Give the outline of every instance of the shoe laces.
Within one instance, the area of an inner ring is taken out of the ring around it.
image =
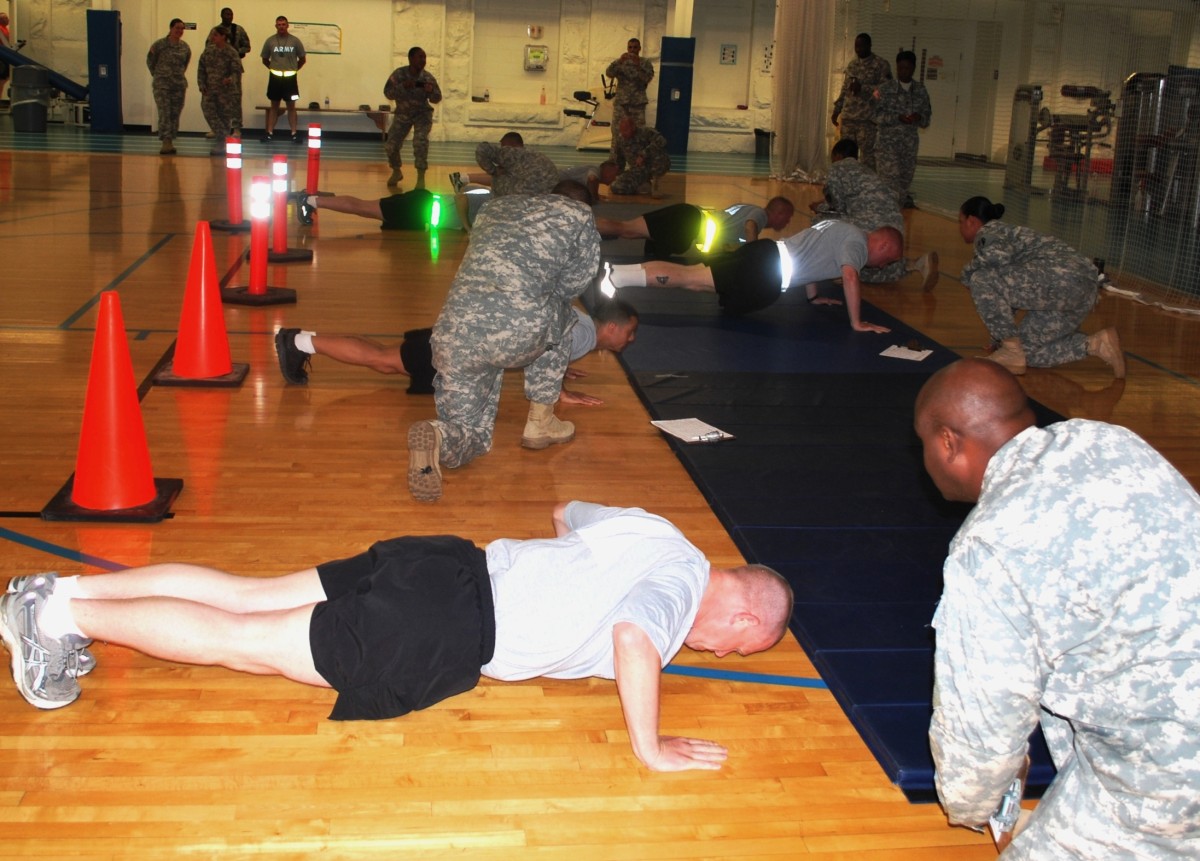
[[[43,690],[47,683],[63,678],[68,673],[69,653],[73,653],[74,649],[63,649],[64,640],[47,637],[48,643],[43,642],[43,636],[37,626],[36,617],[36,603],[32,600],[27,600],[21,608],[22,619],[21,624],[22,631],[21,636],[23,657],[26,667],[33,670],[35,674],[30,686],[35,690]]]

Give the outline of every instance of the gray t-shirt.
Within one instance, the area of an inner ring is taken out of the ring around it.
[[[270,70],[280,72],[295,72],[299,69],[300,61],[306,57],[306,52],[301,40],[289,33],[283,36],[274,34],[266,40],[260,54],[261,58],[268,61]]]
[[[586,313],[576,307],[572,307],[576,317],[576,324],[572,327],[568,336],[569,362],[576,361],[591,352],[596,346],[596,328],[594,320]]]
[[[867,235],[859,228],[843,221],[832,220],[819,223],[784,240],[784,244],[793,260],[793,272],[788,286],[792,287],[842,277],[842,267],[848,265],[858,271],[867,264],[868,256]]]
[[[736,204],[727,208],[720,213],[721,229],[720,235],[725,243],[742,243],[746,242],[745,227],[748,222],[753,221],[757,226],[760,233],[766,227],[768,218],[766,210],[756,205],[750,204]]]

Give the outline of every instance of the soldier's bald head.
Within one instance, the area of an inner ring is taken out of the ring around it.
[[[978,500],[989,463],[998,450],[1035,421],[1023,391],[1009,372],[998,364],[982,359],[965,359],[943,369],[931,377],[922,388],[916,402],[914,428],[922,443],[924,466],[937,487],[948,500],[971,502]]]
[[[999,364],[985,359],[972,358],[961,360],[935,373],[921,389],[916,402],[916,422],[919,427],[944,427],[983,444],[993,452],[1021,431],[1034,424],[1034,417],[1025,394],[1014,376]]]

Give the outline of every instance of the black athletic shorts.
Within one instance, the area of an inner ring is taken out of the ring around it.
[[[746,314],[768,307],[778,299],[782,292],[782,269],[778,246],[775,240],[764,239],[748,243],[728,254],[717,257],[709,263],[720,305],[729,314]]]
[[[410,377],[410,383],[406,391],[409,395],[435,393],[433,382],[436,372],[432,365],[431,328],[407,330],[399,348],[402,361]]]
[[[269,74],[268,86],[266,96],[269,102],[281,101],[289,103],[299,101],[298,75],[283,76],[274,74]]]
[[[424,230],[428,223],[433,193],[424,189],[414,189],[407,192],[393,195],[380,199],[379,203],[383,219],[381,230]]]
[[[316,670],[339,694],[330,718],[334,720],[386,719],[417,710],[473,688],[478,682],[481,667],[491,660],[495,643],[495,615],[485,553],[468,541],[453,536],[401,537],[376,543],[366,553],[317,566],[327,600],[315,606],[310,625],[310,643]]]
[[[703,221],[703,211],[694,205],[679,203],[648,212],[643,215],[648,229],[649,237],[647,244],[647,252],[653,256],[665,257],[685,254],[696,241]]]

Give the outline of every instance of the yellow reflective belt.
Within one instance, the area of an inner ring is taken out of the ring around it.
[[[701,233],[702,241],[698,242],[696,246],[701,253],[707,254],[710,250],[716,237],[718,227],[716,220],[708,210],[702,211],[703,221]]]

